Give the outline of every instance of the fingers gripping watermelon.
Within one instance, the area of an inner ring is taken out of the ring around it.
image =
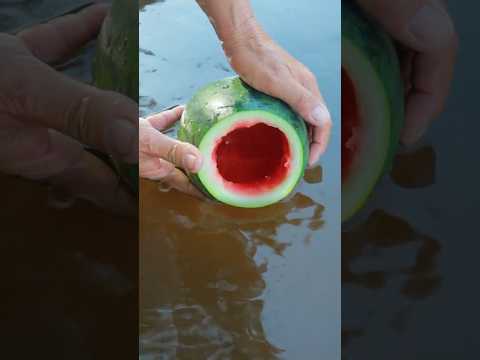
[[[236,76],[214,82],[199,90],[188,103],[182,117],[178,135],[179,139],[190,143],[198,147],[204,156],[204,164],[200,173],[190,175],[192,180],[206,195],[232,206],[251,208],[267,206],[285,198],[292,191],[302,178],[307,163],[309,147],[307,129],[304,121],[285,103],[253,89]]]

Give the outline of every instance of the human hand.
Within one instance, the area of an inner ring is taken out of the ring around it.
[[[316,79],[312,72],[304,65],[294,58],[272,40],[267,34],[254,24],[253,26],[245,26],[247,30],[229,38],[225,38],[223,43],[224,49],[232,67],[246,83],[258,90],[284,101],[306,121],[309,128],[310,142],[310,153],[308,161],[309,166],[313,166],[325,151],[329,141],[332,123],[330,114],[318,87]]]
[[[303,118],[309,125],[310,147],[309,166],[313,165],[325,151],[330,137],[332,122],[328,109],[318,87],[316,79],[312,72],[273,41],[261,28],[254,16],[249,0],[197,0],[197,2],[209,18],[223,44],[224,51],[232,67],[244,81],[254,88],[284,101]]]
[[[445,1],[439,0],[405,0],[397,1],[375,0],[357,0],[363,9],[384,27],[387,31],[400,45],[402,68],[406,94],[406,108],[405,125],[401,138],[402,142],[406,145],[411,145],[418,141],[426,131],[431,122],[443,109],[452,79],[458,44],[458,40],[453,22],[447,11]]]
[[[147,118],[140,118],[139,136],[140,140],[139,159],[139,173],[141,177],[162,182],[163,184],[180,191],[203,199],[203,195],[194,187],[185,174],[180,169],[193,173],[197,173],[201,168],[202,164],[202,156],[199,150],[194,146],[190,144],[176,140],[162,133],[180,119],[184,109],[183,105],[173,109],[165,111]]]
[[[58,190],[53,192],[89,200],[102,207],[123,213],[132,213],[136,207],[134,200],[119,183],[118,177],[106,164],[84,149],[85,144],[129,163],[136,163],[138,158],[138,105],[119,94],[100,90],[86,84],[75,81],[54,70],[50,65],[64,61],[97,35],[108,9],[106,5],[93,5],[74,15],[69,15],[23,31],[16,36],[0,35],[0,112],[0,171],[38,181],[46,181]]]

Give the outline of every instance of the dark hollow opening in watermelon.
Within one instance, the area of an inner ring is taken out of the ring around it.
[[[350,168],[354,158],[355,153],[357,149],[357,141],[355,135],[360,125],[359,113],[358,108],[358,103],[353,82],[352,81],[344,68],[342,68],[341,75],[341,87],[342,91],[341,104],[342,117],[341,124],[341,155],[342,177],[342,182],[348,177]]]
[[[284,133],[277,128],[273,127],[261,122],[251,126],[238,127],[222,137],[215,150],[215,157],[219,174],[226,180],[241,186],[260,186],[265,190],[265,186],[274,187],[283,181],[287,174],[290,157],[290,152],[288,140]]]

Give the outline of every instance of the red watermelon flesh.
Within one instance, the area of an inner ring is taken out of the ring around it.
[[[358,140],[355,135],[360,126],[360,119],[358,109],[358,104],[353,83],[345,70],[342,68],[341,74],[342,98],[341,104],[342,108],[341,142],[342,176],[342,183],[349,175],[350,171],[358,145]]]
[[[223,177],[230,190],[252,195],[271,190],[283,182],[289,172],[291,152],[288,140],[284,133],[277,128],[266,124],[261,119],[251,118],[239,122],[225,135],[219,139],[212,154],[212,160],[216,163],[219,175]]]

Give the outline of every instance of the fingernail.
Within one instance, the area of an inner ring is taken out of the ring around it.
[[[309,161],[307,164],[307,165],[306,169],[310,170],[317,166],[319,161],[319,159],[318,159],[314,161]]]
[[[327,108],[323,105],[319,105],[314,108],[314,109],[311,114],[312,121],[318,126],[322,126],[325,122],[327,122],[330,117],[330,114]]]
[[[107,146],[112,155],[119,157],[123,160],[130,163],[138,163],[138,131],[135,126],[125,119],[124,119],[110,121],[105,135]]]
[[[188,154],[184,156],[183,162],[185,169],[187,169],[189,171],[194,172],[198,171],[200,166],[199,159],[195,156],[191,154]]]
[[[426,4],[418,10],[412,19],[409,25],[409,31],[415,38],[417,42],[423,46],[436,49],[441,47],[448,43],[448,39],[453,35],[453,25],[444,9],[439,6],[435,6],[431,4]]]

